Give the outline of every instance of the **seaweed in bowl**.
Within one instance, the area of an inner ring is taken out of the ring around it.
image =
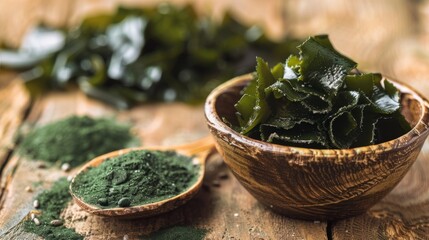
[[[307,38],[299,47],[299,56],[290,55],[284,64],[279,63],[270,69],[267,63],[261,58],[257,57],[257,64],[253,79],[246,88],[242,91],[242,95],[235,105],[237,120],[234,128],[242,134],[268,142],[291,146],[325,149],[344,149],[382,143],[396,138],[406,133],[412,128],[401,113],[400,95],[398,90],[392,83],[385,79],[378,73],[362,73],[356,69],[357,63],[335,50],[326,34]]]

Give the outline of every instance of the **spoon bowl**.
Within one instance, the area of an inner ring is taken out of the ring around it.
[[[188,144],[173,146],[162,146],[142,147],[122,149],[99,156],[86,163],[76,174],[71,181],[69,191],[77,205],[87,212],[93,214],[107,217],[126,218],[137,218],[148,217],[161,214],[172,210],[186,203],[196,195],[201,187],[203,181],[206,161],[213,152],[214,154],[214,144],[212,139],[210,136]],[[91,167],[98,167],[103,161],[137,150],[150,150],[173,151],[186,156],[193,157],[193,163],[201,165],[200,166],[197,180],[185,191],[173,197],[152,203],[122,208],[123,207],[111,208],[101,208],[95,205],[87,203],[84,200],[74,193],[74,185],[76,176],[84,172]]]

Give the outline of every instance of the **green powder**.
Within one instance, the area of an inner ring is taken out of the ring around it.
[[[130,127],[119,124],[110,119],[95,119],[85,116],[72,116],[67,118],[44,126],[37,129],[30,133],[24,138],[22,143],[19,148],[20,153],[33,159],[41,160],[52,163],[58,162],[67,163],[72,167],[79,165],[99,155],[112,151],[127,147],[131,144],[134,139],[130,132]]]
[[[142,239],[159,240],[172,240],[170,239],[179,240],[203,240],[207,232],[207,230],[205,229],[197,228],[190,226],[175,226],[170,228],[169,228],[158,231],[150,235],[149,238],[144,238]]]
[[[39,221],[40,221],[40,225],[36,225],[31,219],[26,220],[23,225],[26,232],[31,232],[43,237],[47,240],[53,239],[51,240],[63,239],[72,240],[83,239],[83,237],[75,232],[73,229],[67,228],[63,225],[59,226],[53,226],[49,223],[53,220],[60,219],[60,215],[63,210],[71,199],[71,196],[68,191],[69,183],[65,178],[61,178],[61,179],[54,183],[51,189],[43,192],[36,197],[39,202],[41,214],[36,216]]]
[[[95,168],[90,168],[76,177],[72,187],[73,192],[87,203],[103,208],[125,207],[150,203],[172,197],[188,189],[196,180],[198,176],[199,165],[192,164],[192,158],[178,154],[172,151],[156,151],[140,150],[130,152],[126,154],[113,158],[107,160]]]

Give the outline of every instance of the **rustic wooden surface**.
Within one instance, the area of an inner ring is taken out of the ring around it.
[[[72,202],[64,212],[65,224],[74,228],[88,239],[121,239],[126,233],[131,240],[159,229],[178,224],[193,225],[210,229],[207,239],[429,239],[429,144],[426,144],[411,170],[394,190],[389,195],[363,215],[337,222],[317,222],[293,220],[271,212],[256,201],[237,181],[228,171],[219,156],[212,157],[207,167],[205,183],[211,187],[202,189],[195,199],[175,211],[158,217],[136,220],[112,220],[89,215]],[[246,22],[257,22],[269,28],[270,34],[275,37],[285,33],[300,36],[319,33],[329,33],[336,47],[358,61],[364,70],[377,70],[409,84],[429,98],[429,1],[384,0],[374,1],[320,0],[310,1],[288,0],[267,0],[262,2],[250,0],[230,1],[209,1],[199,0],[194,2],[202,13],[219,17],[225,8],[230,8]],[[21,158],[12,149],[16,143],[15,133],[74,114],[88,114],[94,116],[115,116],[121,121],[133,123],[135,132],[145,145],[169,145],[197,140],[207,134],[201,106],[191,107],[178,104],[164,104],[140,106],[128,111],[117,111],[99,102],[89,99],[76,91],[50,93],[32,104],[14,73],[0,69],[0,239],[38,239],[34,235],[23,232],[18,224],[31,210],[31,199],[56,179],[73,173],[64,173],[56,169],[40,169],[37,162]],[[133,0],[112,1],[92,0],[0,0],[0,45],[17,46],[27,29],[41,21],[52,26],[74,25],[85,15],[101,11],[112,11],[119,2],[131,5],[141,5],[143,1]],[[230,177],[221,181],[221,187],[210,186],[220,171],[227,171]],[[23,191],[28,186],[32,186],[33,192]],[[185,0],[174,1],[181,4],[191,1]],[[149,4],[157,1],[150,0],[143,3]]]

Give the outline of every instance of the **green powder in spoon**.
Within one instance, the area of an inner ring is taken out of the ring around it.
[[[199,165],[192,164],[192,158],[178,154],[172,151],[160,151],[138,150],[113,158],[107,160],[96,167],[90,168],[81,174],[77,175],[72,186],[72,191],[87,203],[103,208],[127,207],[151,203],[170,198],[187,190],[190,186],[196,182],[198,175]]]

